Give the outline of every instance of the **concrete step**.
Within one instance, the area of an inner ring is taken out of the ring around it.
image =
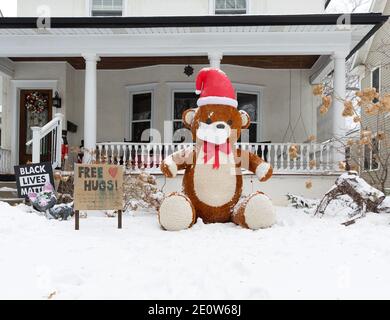
[[[15,175],[13,174],[6,174],[0,173],[0,182],[5,181],[15,181]]]
[[[0,181],[0,191],[3,188],[16,189],[16,182],[14,181]]]
[[[16,182],[14,181],[0,181],[0,201],[6,202],[10,204],[11,205],[15,205],[17,204],[24,203],[24,199],[22,198],[18,198],[18,196],[16,188]]]
[[[1,198],[0,196],[0,202],[5,202],[11,205],[12,206],[24,203],[25,201],[25,199],[23,198]]]

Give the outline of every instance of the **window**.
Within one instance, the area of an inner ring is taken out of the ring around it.
[[[152,101],[152,92],[146,92],[142,93],[137,93],[131,94],[131,142],[142,142],[142,135],[144,131],[151,128]]]
[[[123,0],[92,0],[91,15],[92,16],[122,16],[123,14]]]
[[[259,98],[258,94],[238,92],[237,95],[238,105],[238,109],[246,111],[249,115],[251,122],[249,129],[249,138],[249,142],[257,142],[258,132],[259,119],[258,110],[258,104]],[[248,142],[248,137],[244,137],[245,133],[243,133],[241,137]]]
[[[242,91],[238,91],[237,94],[238,105],[238,109],[246,111],[249,115],[251,120],[251,124],[245,137],[245,132],[242,133],[242,137],[244,141],[249,142],[258,142],[260,120],[259,119],[259,94]],[[173,133],[177,132],[179,129],[183,128],[182,120],[182,116],[185,110],[197,107],[197,101],[199,97],[192,91],[188,90],[184,90],[180,91],[173,91]],[[174,139],[174,142],[183,142],[176,140]]]
[[[215,0],[215,13],[218,14],[246,14],[247,10],[246,9],[247,5],[247,1],[245,0]]]
[[[194,92],[174,92],[173,95],[173,133],[177,132],[179,129],[183,128],[182,117],[183,114],[186,110],[197,107],[197,103],[198,97]],[[184,137],[182,137],[181,141],[174,139],[174,142],[183,142]]]
[[[380,69],[379,67],[375,69],[374,69],[371,74],[371,86],[376,89],[379,94],[380,90]],[[374,99],[373,102],[376,103],[378,102],[378,99]]]
[[[364,148],[364,170],[366,171],[370,171],[379,169],[379,165],[378,158],[379,154],[380,144],[379,140],[376,137],[372,139],[372,141],[371,145],[365,145]]]

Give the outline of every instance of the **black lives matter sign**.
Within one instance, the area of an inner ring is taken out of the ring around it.
[[[46,162],[44,163],[32,164],[16,166],[14,168],[15,172],[16,182],[18,192],[18,196],[22,198],[27,198],[30,192],[37,193],[41,192],[44,185],[50,183],[53,187],[54,185],[53,171],[51,163]]]

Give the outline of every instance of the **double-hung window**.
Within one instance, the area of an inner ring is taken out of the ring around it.
[[[103,16],[107,17],[122,16],[123,14],[123,0],[92,0],[91,7],[91,16]]]
[[[377,137],[373,137],[375,138],[372,138],[371,145],[365,145],[364,148],[364,170],[367,171],[379,170],[379,165],[378,158],[380,150],[380,142]]]
[[[145,130],[151,129],[152,109],[152,92],[132,93],[131,96],[131,117],[130,121],[131,125],[131,138],[132,142],[141,142],[145,136]]]
[[[247,0],[215,0],[215,14],[246,14],[247,12]]]
[[[199,97],[192,91],[173,91],[173,124],[174,142],[183,142],[183,136],[177,131],[183,128],[182,116],[185,111],[189,109],[197,107],[197,101]],[[180,139],[176,137],[180,137]]]
[[[380,74],[380,67],[378,67],[373,70],[372,69],[371,76],[371,85],[373,89],[374,87],[379,94],[380,92],[381,87]],[[374,99],[374,101],[372,102],[377,103],[378,101],[378,99]]]

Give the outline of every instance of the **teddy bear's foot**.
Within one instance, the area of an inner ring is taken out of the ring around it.
[[[275,210],[271,201],[266,195],[260,192],[257,192],[241,200],[237,205],[232,216],[232,221],[240,226],[254,230],[271,227],[276,221],[276,217]]]
[[[165,230],[172,231],[177,231],[186,229],[191,227],[195,223],[196,217],[195,210],[189,198],[183,194],[179,193],[172,193],[165,198],[162,203],[159,210],[159,220],[160,224]]]

